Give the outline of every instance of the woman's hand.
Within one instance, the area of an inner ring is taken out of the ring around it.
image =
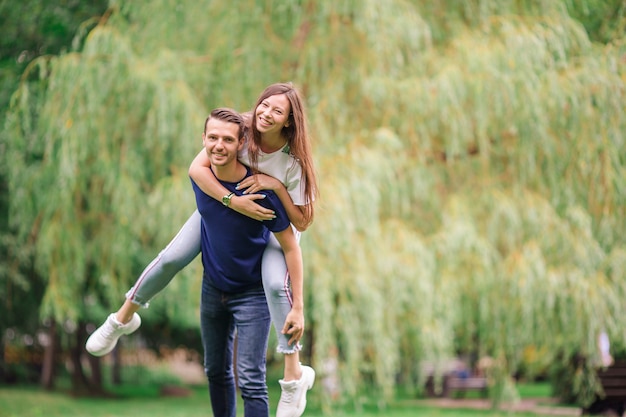
[[[261,194],[248,194],[250,195],[233,196],[231,200],[230,207],[237,212],[253,219],[262,221],[267,220],[271,220],[276,217],[274,211],[264,207],[256,203],[255,200],[266,198]]]
[[[288,314],[285,321],[284,326],[281,332],[282,334],[286,334],[291,336],[288,344],[291,345],[298,342],[302,337],[304,333],[304,315],[302,310],[296,309],[292,309]]]
[[[282,183],[274,177],[268,175],[262,174],[255,174],[245,178],[237,186],[237,190],[244,190],[244,194],[253,194],[258,192],[261,190],[271,190],[276,191],[279,187],[283,187]]]

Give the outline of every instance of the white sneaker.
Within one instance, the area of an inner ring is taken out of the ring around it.
[[[310,366],[301,366],[302,370],[302,375],[300,379],[296,381],[289,381],[279,380],[282,392],[277,408],[276,417],[300,417],[304,412],[306,405],[306,395],[308,390],[312,388],[315,380],[315,371]]]
[[[126,324],[119,323],[115,317],[115,313],[111,313],[102,325],[92,333],[86,343],[86,350],[94,356],[102,356],[112,351],[115,347],[119,338],[123,335],[127,335],[132,333],[139,328],[141,324],[141,320],[139,315],[134,312],[132,319]]]

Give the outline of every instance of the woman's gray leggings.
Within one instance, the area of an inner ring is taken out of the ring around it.
[[[147,307],[151,299],[168,285],[175,275],[191,262],[201,252],[201,217],[197,209],[190,217],[172,240],[144,270],[134,285],[126,294],[126,298],[134,303]],[[292,353],[300,349],[300,344],[289,345],[288,341],[291,336],[280,334],[292,305],[289,276],[283,252],[274,235],[270,233],[270,240],[263,257],[262,264],[262,276],[267,300],[274,327],[277,333],[278,343],[277,351],[281,353]],[[298,241],[301,234],[294,229]]]

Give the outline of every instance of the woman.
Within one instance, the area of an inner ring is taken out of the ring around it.
[[[314,202],[317,192],[316,179],[308,134],[306,114],[301,96],[291,83],[278,83],[268,86],[259,97],[252,111],[245,115],[250,127],[246,145],[239,156],[241,161],[259,173],[241,182],[238,188],[246,190],[246,196],[232,196],[209,172],[209,161],[204,149],[197,155],[189,170],[190,176],[203,191],[232,209],[258,220],[269,220],[274,213],[253,202],[262,196],[253,193],[269,188],[278,195],[286,210],[293,227],[299,232],[303,231],[312,223],[314,215]],[[301,416],[306,403],[306,391],[312,386],[315,376],[313,369],[299,364],[299,341],[303,334],[304,324],[302,282],[290,282],[283,254],[273,235],[263,257],[263,281],[269,308],[279,341],[278,351],[285,355],[284,377],[280,382],[282,392],[277,411],[277,417]],[[87,341],[87,350],[95,356],[102,356],[114,348],[120,336],[134,332],[142,323],[136,312],[169,283],[176,273],[192,261],[200,251],[200,216],[196,210],[169,244],[146,268],[126,296],[126,301],[116,313],[112,313]]]

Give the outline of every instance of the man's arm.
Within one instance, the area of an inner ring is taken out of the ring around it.
[[[291,335],[289,345],[298,342],[301,338],[304,332],[304,311],[303,288],[303,263],[301,249],[290,225],[283,231],[274,233],[284,253],[288,272],[290,277],[293,303],[291,310],[288,314],[281,333]]]
[[[204,149],[194,158],[189,169],[189,175],[203,192],[216,200],[221,201],[222,197],[230,193],[215,177],[210,171],[210,161]],[[257,204],[253,201],[265,197],[260,194],[251,194],[243,196],[233,196],[231,199],[230,207],[241,214],[256,220],[270,220],[275,217],[273,211]]]

